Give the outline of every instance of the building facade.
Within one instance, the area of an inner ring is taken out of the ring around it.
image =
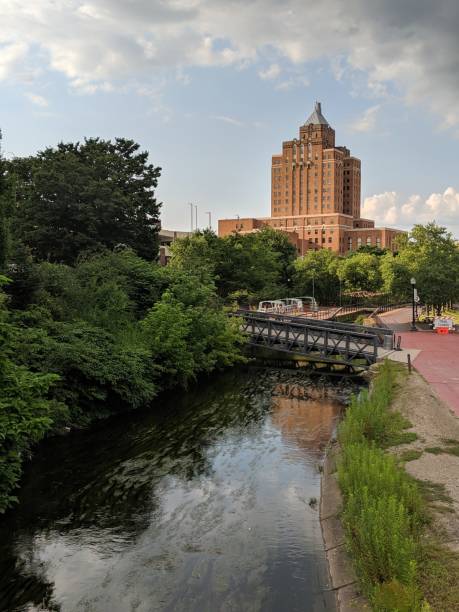
[[[304,125],[300,126],[297,138],[283,142],[282,153],[272,157],[271,176],[271,217],[262,218],[220,219],[218,232],[221,237],[234,232],[250,232],[269,226],[287,233],[301,255],[307,250],[325,248],[344,254],[366,245],[394,250],[394,239],[401,231],[390,228],[375,228],[372,220],[364,219],[360,217],[361,187],[361,161],[350,154],[349,148],[335,145],[335,132],[323,115],[320,102],[316,102],[314,109]]]
[[[171,254],[170,251],[170,247],[173,242],[178,239],[184,238],[191,235],[191,232],[180,231],[161,229],[158,236],[159,240],[159,249],[158,260],[161,266],[166,266],[169,262]]]

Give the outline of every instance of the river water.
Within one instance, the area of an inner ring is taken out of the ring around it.
[[[312,611],[333,610],[316,500],[320,499],[320,464],[325,444],[332,434],[342,405],[337,387],[313,383],[302,374],[283,370],[236,371],[221,375],[191,391],[179,393],[151,409],[120,415],[99,423],[87,431],[79,431],[43,442],[27,467],[18,507],[0,522],[0,610],[121,612],[180,611],[188,612],[251,611]]]

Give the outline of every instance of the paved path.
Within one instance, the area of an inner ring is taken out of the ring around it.
[[[439,396],[455,413],[459,418],[459,333],[444,335],[439,335],[430,330],[424,331],[410,332],[411,308],[403,308],[379,315],[380,320],[395,330],[397,336],[401,335],[401,345],[405,353],[411,352],[411,357],[416,368],[435,390]]]

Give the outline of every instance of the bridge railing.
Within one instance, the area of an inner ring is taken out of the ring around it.
[[[286,322],[310,325],[320,329],[325,328],[332,329],[338,331],[347,331],[353,333],[361,333],[367,336],[372,336],[376,337],[379,345],[391,350],[394,346],[393,337],[393,331],[387,328],[364,326],[351,323],[346,323],[330,320],[319,320],[303,316],[295,316],[256,312],[244,310],[238,310],[234,314],[248,318],[262,318]]]
[[[378,349],[381,345],[376,335],[353,330],[334,328],[307,321],[303,318],[298,321],[276,319],[260,313],[249,313],[242,311],[233,314],[241,317],[242,321],[241,330],[249,335],[251,344],[267,347],[282,351],[299,354],[314,355],[315,360],[328,361],[336,361],[336,356],[339,355],[339,362],[352,365],[361,362],[367,366],[376,361],[378,356]]]

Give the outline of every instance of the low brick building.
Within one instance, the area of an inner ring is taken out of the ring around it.
[[[321,105],[317,102],[313,112],[299,131],[299,137],[283,143],[282,154],[272,156],[271,181],[271,217],[226,219],[219,220],[218,233],[223,236],[236,232],[251,232],[269,226],[287,233],[301,255],[312,249],[326,248],[344,254],[366,245],[394,250],[394,238],[402,231],[390,228],[375,228],[373,220],[360,218],[361,163],[358,158],[351,156],[349,148],[335,145],[335,133],[322,114]]]

